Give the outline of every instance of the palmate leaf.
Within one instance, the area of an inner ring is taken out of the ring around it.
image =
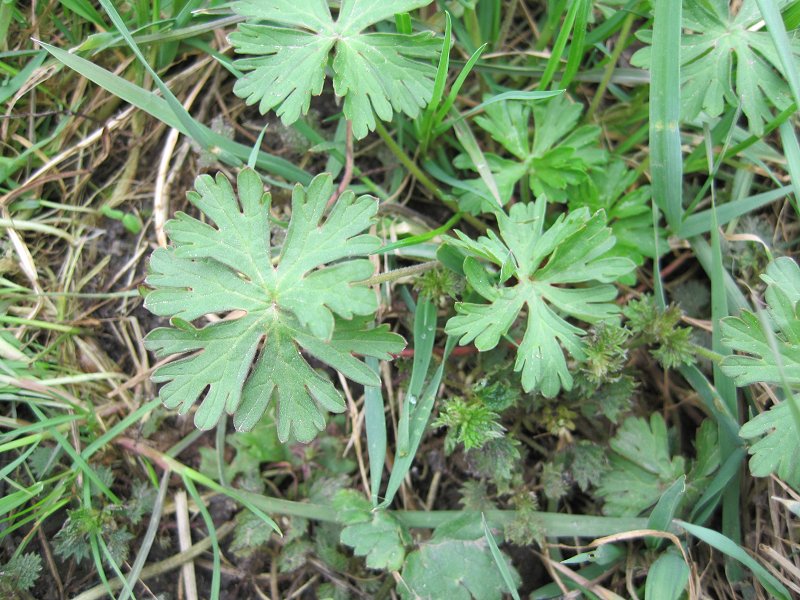
[[[381,244],[375,236],[361,234],[370,225],[378,207],[374,198],[344,192],[326,218],[322,217],[333,188],[330,175],[318,175],[306,189],[298,184],[292,194],[292,217],[275,267],[270,241],[270,195],[264,193],[262,181],[252,169],[244,169],[237,178],[238,200],[226,177],[199,176],[188,198],[215,226],[180,213],[164,227],[174,245],[153,252],[147,283],[155,288],[145,298],[145,306],[156,315],[172,317],[172,327],[154,329],[145,339],[146,346],[160,357],[197,352],[156,369],[152,380],[165,383],[159,394],[165,405],[186,412],[202,396],[194,421],[198,429],[211,429],[225,412],[233,415],[237,430],[250,430],[259,421],[274,394],[278,403],[278,437],[285,442],[291,435],[300,441],[310,441],[325,425],[325,411],[343,412],[344,400],[328,379],[312,368],[301,354],[301,349],[362,385],[380,385],[376,375],[353,353],[386,359],[403,348],[403,340],[383,327],[368,330],[366,320],[356,316],[373,314],[378,305],[371,289],[350,285],[373,274],[370,261],[359,257],[373,251]],[[228,318],[199,328],[189,323],[211,313],[227,313]]]
[[[800,428],[789,402],[794,402],[800,408],[800,398],[795,394],[800,384],[800,270],[796,261],[782,256],[769,264],[762,278],[767,284],[765,296],[768,308],[759,315],[745,310],[740,316],[723,319],[721,326],[723,344],[740,354],[725,356],[721,365],[723,372],[734,379],[736,384],[742,386],[760,382],[781,386],[788,385],[795,396],[777,403],[768,411],[756,416],[741,428],[740,435],[746,439],[759,439],[750,448],[750,468],[753,476],[766,476],[773,472],[796,488],[800,489],[800,464],[797,459],[800,454]]]
[[[616,242],[601,210],[592,215],[586,207],[560,216],[546,232],[541,233],[546,201],[541,198],[534,203],[513,205],[508,214],[497,212],[500,237],[493,232],[475,241],[460,232],[448,242],[465,252],[464,270],[468,281],[476,292],[488,300],[488,304],[456,303],[457,315],[447,322],[446,333],[460,337],[461,345],[473,342],[480,352],[494,348],[516,320],[521,310],[527,306],[527,327],[517,351],[515,370],[522,372],[522,384],[525,391],[535,390],[548,397],[554,397],[561,388],[570,389],[574,380],[569,372],[562,347],[577,360],[584,360],[582,330],[565,319],[568,315],[590,323],[613,317],[618,311],[614,303],[616,288],[609,284],[632,270],[635,265],[628,258],[608,256]],[[477,257],[500,267],[499,282],[492,283]],[[503,285],[513,277],[514,285]]]
[[[240,0],[233,5],[235,11],[248,19],[229,38],[237,53],[253,56],[237,60],[235,66],[247,73],[234,85],[234,93],[249,104],[257,104],[262,114],[275,107],[284,124],[289,125],[308,112],[311,96],[321,94],[330,53],[335,52],[332,64],[334,92],[344,99],[344,116],[352,122],[355,137],[361,139],[376,127],[375,115],[388,122],[396,109],[414,118],[431,99],[436,70],[432,63],[442,45],[429,31],[412,35],[380,33],[363,33],[364,29],[397,13],[410,11],[427,5],[432,0],[343,0],[336,21],[332,18],[327,0]]]
[[[793,386],[800,386],[800,319],[798,313],[800,298],[800,268],[794,260],[783,256],[769,264],[762,278],[768,285],[765,295],[768,306],[766,311],[762,313],[763,320],[756,314],[745,310],[739,317],[729,317],[721,320],[722,343],[740,354],[727,356],[723,359],[722,368],[726,375],[732,377],[737,385],[742,386],[762,382],[780,385],[785,382]]]
[[[613,516],[636,516],[657,502],[666,489],[679,477],[685,473],[685,463],[682,457],[671,457],[667,427],[663,419],[658,413],[653,413],[649,423],[645,419],[633,417],[626,419],[610,443],[612,451],[609,460],[611,468],[604,474],[598,487],[598,495],[605,498],[604,513]]]
[[[486,159],[498,182],[504,182],[501,191],[506,190],[501,199],[505,202],[509,200],[514,184],[527,176],[527,184],[536,197],[544,195],[550,200],[562,202],[567,200],[569,190],[585,181],[591,169],[606,162],[606,153],[597,145],[601,128],[591,125],[577,126],[582,113],[582,105],[572,102],[563,95],[531,103],[515,101],[498,102],[487,106],[484,116],[476,117],[475,121],[483,129],[510,154],[512,158],[486,153]],[[459,155],[453,163],[460,168],[474,168],[466,155]],[[531,115],[533,119],[533,136],[529,134]]]
[[[412,540],[405,527],[400,524],[395,517],[383,510],[372,510],[372,505],[364,496],[352,490],[341,490],[334,498],[333,504],[345,525],[340,536],[341,543],[353,548],[354,554],[366,557],[366,563],[369,568],[396,571],[402,567],[406,554],[405,550]]]
[[[613,158],[601,169],[594,170],[588,179],[580,185],[576,192],[569,197],[568,205],[571,211],[586,205],[591,211],[604,210],[617,243],[612,251],[612,255],[629,257],[637,266],[644,262],[644,257],[657,258],[657,251],[665,252],[669,247],[663,231],[658,229],[658,246],[654,236],[650,189],[648,185],[636,186],[638,175],[635,170],[629,168],[621,158]],[[636,278],[634,273],[620,280],[627,285],[634,285]]]
[[[784,77],[780,59],[775,49],[770,33],[764,30],[762,16],[755,0],[745,0],[741,3],[731,3],[727,0],[709,0],[702,2],[684,1],[683,29],[697,33],[684,33],[681,46],[682,117],[689,120],[695,119],[702,111],[711,117],[719,116],[727,105],[735,107],[740,104],[752,131],[759,135],[763,132],[764,122],[771,119],[770,105],[782,110],[790,104],[791,96]],[[638,66],[649,66],[651,47],[646,47],[635,54],[631,62]],[[791,52],[800,56],[800,40],[793,38]],[[776,3],[784,6],[787,1],[781,0]]]

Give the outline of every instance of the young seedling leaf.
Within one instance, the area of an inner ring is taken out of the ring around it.
[[[682,457],[671,458],[667,428],[663,419],[658,413],[654,413],[649,422],[640,418],[630,418],[626,420],[610,443],[613,452],[610,457],[611,469],[606,473],[598,487],[598,494],[605,498],[604,513],[613,516],[635,516],[655,504],[666,490],[685,473],[685,465]]]
[[[341,522],[345,524],[340,536],[341,543],[351,547],[356,555],[366,557],[366,563],[369,568],[396,571],[402,567],[405,557],[405,548],[411,544],[411,539],[405,527],[398,522],[392,515],[382,510],[374,510],[369,501],[362,495],[352,490],[340,490],[334,498],[333,505],[338,512]]]
[[[600,128],[592,125],[577,126],[583,108],[562,95],[534,102],[505,101],[487,105],[485,115],[475,118],[476,123],[507,151],[512,157],[502,157],[496,154],[484,153],[501,191],[508,190],[501,198],[504,203],[508,201],[512,185],[527,176],[527,184],[536,197],[544,195],[550,200],[562,202],[568,199],[570,189],[586,181],[590,169],[606,162],[606,153],[598,145]],[[474,168],[471,161],[462,155],[453,163],[460,168]],[[533,116],[533,127],[529,124]]]
[[[762,16],[755,0],[744,0],[735,10],[729,0],[710,0],[706,2],[685,2],[683,16],[683,29],[692,32],[682,35],[681,52],[681,78],[682,118],[693,121],[703,112],[711,118],[721,115],[727,106],[741,107],[749,122],[750,128],[757,136],[764,131],[764,123],[773,119],[770,104],[781,111],[791,104],[791,93],[785,80],[782,63],[769,33],[762,28]],[[637,66],[649,66],[651,58],[651,47],[647,46],[633,56],[632,63]],[[800,40],[793,38],[790,53],[800,56]]]
[[[241,0],[233,4],[235,12],[247,18],[229,38],[237,53],[252,56],[237,60],[234,66],[247,73],[234,85],[234,94],[245,99],[248,105],[257,104],[262,114],[274,108],[285,124],[289,125],[308,112],[311,96],[322,93],[326,69],[332,52],[333,87],[336,95],[344,98],[344,116],[353,122],[353,134],[360,139],[376,127],[375,117],[388,121],[396,110],[415,118],[431,99],[436,71],[433,63],[442,44],[429,32],[407,35],[396,33],[364,33],[365,28],[398,14],[428,5],[431,0],[398,0],[394,2],[377,2],[373,0],[343,0],[335,22],[326,0],[299,2],[292,0]]]
[[[496,212],[500,235],[491,232],[475,241],[459,231],[447,242],[460,249],[470,258],[479,258],[499,266],[501,282],[489,286],[471,261],[464,269],[468,281],[489,303],[483,304],[461,302],[456,305],[457,315],[448,321],[445,331],[450,335],[458,336],[462,345],[473,342],[481,352],[494,348],[515,322],[523,308],[527,308],[527,327],[517,351],[515,370],[522,372],[522,384],[525,391],[535,390],[548,397],[554,397],[561,388],[571,389],[573,381],[561,346],[577,360],[584,360],[582,330],[566,320],[567,315],[591,323],[612,317],[618,312],[615,304],[616,288],[609,284],[635,267],[628,258],[607,256],[616,243],[601,211],[592,215],[586,207],[560,216],[545,233],[541,233],[546,200],[540,199],[534,203],[513,205],[508,213]]]
[[[478,523],[466,523],[461,516],[451,522],[442,524],[434,534],[433,538],[408,555],[402,573],[402,580],[397,586],[402,598],[431,600],[443,598],[462,600],[500,600],[507,588],[503,575],[497,565],[485,537],[474,538],[458,527],[463,524],[471,532],[481,534],[483,530],[475,527]],[[507,564],[507,573],[513,587],[518,587],[522,581],[506,556],[500,552],[501,557]]]
[[[360,257],[379,248],[379,239],[362,233],[370,225],[378,207],[374,198],[345,192],[323,219],[327,202],[334,188],[328,174],[317,176],[306,189],[298,184],[292,194],[292,217],[274,267],[270,236],[270,195],[264,193],[260,177],[249,168],[238,175],[238,199],[226,177],[199,176],[187,199],[215,224],[211,225],[181,212],[164,227],[173,244],[152,253],[147,283],[156,289],[148,294],[144,305],[155,314],[185,321],[184,327],[158,327],[146,337],[146,346],[160,357],[195,352],[157,369],[152,380],[164,384],[159,395],[167,407],[186,412],[200,398],[194,422],[199,429],[211,429],[224,413],[232,414],[237,430],[249,431],[260,420],[274,393],[277,399],[278,438],[285,442],[291,435],[299,441],[309,442],[325,425],[325,411],[343,412],[344,400],[327,378],[314,369],[300,353],[301,349],[362,385],[381,385],[378,376],[352,354],[384,358],[403,349],[403,340],[382,327],[371,329],[356,315],[371,315],[378,308],[374,293],[368,288],[351,285],[373,274],[370,261]],[[199,328],[190,322],[214,313],[224,313],[226,318]]]

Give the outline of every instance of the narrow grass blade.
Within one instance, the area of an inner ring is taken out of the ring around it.
[[[709,176],[712,180],[711,187],[711,235],[712,267],[710,272],[711,286],[712,330],[712,350],[723,357],[731,351],[721,343],[721,320],[729,315],[720,237],[717,217],[715,188],[713,180],[715,170],[713,158],[713,145],[710,140],[710,131],[706,125],[705,132]],[[741,540],[740,487],[740,471],[737,471],[727,485],[722,496],[722,533],[738,544]],[[724,402],[728,412],[736,422],[740,424],[736,388],[732,379],[723,373],[717,362],[712,367],[715,388]],[[719,427],[719,443],[721,456],[730,456],[741,444],[738,434],[733,434],[723,427]],[[730,581],[739,581],[745,576],[739,565],[728,560],[726,573]]]
[[[573,5],[575,5],[576,15],[572,35],[572,39],[569,50],[564,74],[560,82],[559,87],[564,88],[568,87],[577,73],[585,52],[584,41],[586,37],[588,20],[591,9],[591,0],[573,0]]]
[[[386,419],[384,411],[384,402],[380,386],[366,386],[364,390],[365,398],[364,402],[366,434],[370,473],[370,486],[372,505],[377,507],[387,447],[387,436]],[[365,361],[368,367],[372,369],[375,373],[379,375],[379,361],[373,357],[367,357]]]
[[[680,67],[681,3],[670,0],[655,0],[650,93],[650,157],[653,199],[664,214],[670,228],[675,232],[679,230],[682,217],[682,160],[679,124],[680,112]]]
[[[418,245],[429,241],[438,236],[446,233],[452,229],[461,219],[463,215],[462,213],[456,213],[443,225],[426,233],[408,237],[382,247],[381,249],[375,252],[375,254],[384,254],[402,248]]]
[[[749,568],[771,596],[783,600],[790,600],[791,596],[785,587],[765,568],[738,545],[728,538],[716,531],[680,520],[674,522],[684,529],[690,534],[713,547],[724,554],[738,561]]]
[[[489,547],[492,556],[511,595],[514,600],[521,600],[513,577],[506,561],[499,549],[495,539],[489,527],[484,513],[480,513],[484,530],[484,535]]]
[[[134,593],[133,588],[123,574],[115,559],[101,535],[97,535],[96,539],[98,546],[101,551],[106,563],[108,564],[117,576],[117,580],[121,583],[123,590],[123,595],[133,597]]]
[[[42,64],[47,56],[45,52],[40,51],[29,60],[23,69],[2,85],[0,85],[0,104],[4,103],[21,89],[31,76]]]
[[[779,127],[779,132],[790,178],[793,181],[800,182],[800,145],[798,141],[796,128],[789,122],[784,122]],[[796,214],[800,215],[800,195],[795,188],[794,195],[795,199],[793,203]]]
[[[794,191],[794,185],[787,185],[779,188],[723,204],[716,208],[718,224],[723,225],[738,217],[748,214],[779,199],[786,197]],[[701,235],[710,231],[711,227],[711,208],[694,214],[686,218],[677,231],[680,237],[686,239]]]
[[[136,57],[145,69],[163,95],[170,109],[182,124],[191,138],[203,148],[207,150],[211,148],[212,141],[207,134],[198,124],[151,66],[142,53],[123,20],[110,0],[99,0],[101,5]]]
[[[56,429],[52,429],[51,434],[54,439],[64,450],[74,462],[74,467],[80,470],[86,479],[96,486],[98,490],[104,494],[109,500],[115,504],[122,504],[121,500],[114,494],[98,476],[95,471],[60,432]],[[36,414],[37,418],[43,419],[44,415],[35,405],[29,404],[32,411]]]
[[[171,473],[169,471],[165,471],[160,482],[158,494],[154,503],[147,529],[143,537],[136,557],[127,578],[127,583],[130,588],[134,587],[140,576],[149,555],[150,550],[158,532],[165,499]],[[119,596],[118,600],[127,600],[129,595],[126,590]],[[134,597],[132,593],[130,597]]]
[[[431,136],[433,125],[433,120],[443,96],[449,68],[449,60],[451,41],[451,34],[452,24],[449,12],[445,11],[445,26],[443,43],[439,61],[431,99],[424,111],[422,117],[419,121],[419,136],[420,140],[423,153],[427,147]]]
[[[664,492],[648,518],[648,529],[663,531],[668,531],[670,523],[674,517],[686,490],[686,476],[682,475]],[[652,549],[658,548],[664,540],[661,538],[652,538],[646,538],[646,544]]]
[[[474,135],[468,125],[464,121],[459,121],[454,124],[455,133],[457,138],[462,145],[472,161],[481,178],[497,203],[500,208],[503,204],[496,181],[487,161]]]
[[[454,82],[448,95],[445,101],[438,109],[433,119],[434,133],[434,137],[441,134],[438,126],[449,112],[455,102],[457,96],[466,79],[487,46],[485,43],[474,52],[464,66]]]
[[[188,131],[172,111],[164,99],[106,70],[83,58],[42,42],[38,43],[59,61],[106,90],[163,122],[168,126],[178,130],[185,135],[190,135]],[[258,152],[257,166],[268,173],[282,177],[288,181],[309,184],[311,175],[287,161],[263,152]],[[211,143],[243,164],[249,158],[251,147],[230,140],[203,125],[198,124],[206,133]]]
[[[436,304],[427,296],[421,296],[415,307],[413,333],[413,346],[414,352],[411,375],[406,397],[403,406],[398,427],[398,453],[401,457],[407,455],[409,451],[409,426],[410,414],[414,411],[423,389],[432,356],[432,352],[435,339],[437,312]]]
[[[573,29],[581,0],[572,0],[569,4],[564,20],[560,28],[559,33],[554,44],[544,71],[539,82],[539,88],[544,89],[548,87],[552,80],[560,64],[563,53],[570,35]],[[548,13],[548,23],[552,22],[555,11]]]
[[[441,134],[459,121],[469,117],[482,111],[488,106],[500,102],[509,100],[532,101],[544,99],[560,95],[564,93],[564,89],[544,91],[510,91],[497,94],[488,98],[476,106],[462,113],[457,117],[448,120],[443,123],[437,131]]]
[[[184,485],[194,501],[198,508],[208,531],[208,536],[211,541],[213,566],[212,571],[212,579],[210,593],[211,600],[218,600],[220,591],[221,579],[221,554],[216,529],[210,514],[196,488],[191,480],[184,476],[183,479]]]
[[[667,552],[660,556],[649,568],[645,585],[645,597],[649,600],[677,600],[682,597],[689,580],[690,571],[682,557],[675,553]]]
[[[796,104],[800,107],[800,72],[793,53],[793,44],[787,33],[785,24],[777,3],[771,0],[755,0],[758,6],[771,37]]]
[[[455,337],[448,337],[441,363],[431,378],[424,392],[410,416],[409,433],[409,451],[406,456],[396,457],[387,487],[385,498],[379,507],[388,507],[393,500],[412,464],[416,453],[426,429],[433,408],[439,385],[443,376],[446,362],[457,341]]]
[[[161,404],[160,400],[154,399],[140,407],[118,422],[101,436],[98,437],[85,447],[81,454],[83,458],[88,460],[93,454],[106,445],[130,427],[142,419]]]
[[[738,447],[725,460],[710,483],[706,485],[705,490],[693,509],[690,518],[692,522],[702,525],[708,520],[717,506],[723,490],[727,487],[732,478],[738,474],[742,463],[747,453],[743,447]]]
[[[0,516],[4,515],[12,511],[43,491],[44,485],[41,481],[29,487],[6,495],[0,499]]]

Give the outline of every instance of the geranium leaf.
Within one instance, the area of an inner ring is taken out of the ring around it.
[[[236,429],[249,430],[259,421],[274,394],[277,398],[279,440],[310,441],[325,425],[325,413],[345,410],[343,398],[326,377],[310,366],[300,353],[301,349],[348,377],[364,385],[380,385],[380,379],[353,354],[385,359],[404,348],[404,340],[383,327],[369,329],[365,318],[378,309],[375,295],[369,288],[351,285],[373,273],[370,261],[360,257],[379,248],[379,239],[362,233],[371,223],[378,206],[372,197],[343,193],[326,218],[324,212],[333,188],[329,174],[316,177],[307,188],[297,185],[292,194],[292,217],[279,255],[274,257],[270,244],[269,197],[255,171],[246,168],[238,176],[238,198],[225,176],[200,176],[188,197],[191,203],[213,222],[213,226],[181,212],[164,227],[174,245],[153,252],[147,283],[156,288],[148,294],[144,305],[155,314],[174,318],[173,327],[157,328],[146,337],[146,346],[160,357],[196,352],[156,369],[152,380],[165,383],[159,394],[166,406],[185,412],[200,398],[194,422],[201,430],[213,427],[224,413],[233,414]],[[213,313],[227,313],[226,318],[199,328],[190,322]]]
[[[761,29],[762,16],[754,0],[728,4],[728,0],[715,0],[711,2],[685,2],[683,17],[684,34],[681,42],[682,118],[692,121],[703,112],[710,117],[718,117],[727,105],[735,107],[741,104],[742,110],[748,119],[751,130],[759,136],[763,131],[765,122],[772,119],[771,105],[781,110],[791,104],[791,96],[783,74],[783,69],[769,32]],[[649,66],[651,47],[647,46],[633,56],[632,63],[637,66]],[[791,39],[791,52],[800,56],[800,40]],[[783,7],[787,2],[782,0],[776,4]]]
[[[527,391],[536,390],[549,397],[555,396],[561,388],[570,389],[573,381],[567,366],[563,350],[578,360],[583,360],[583,330],[565,320],[568,316],[591,322],[607,319],[616,315],[616,288],[608,284],[633,269],[634,265],[628,258],[608,256],[616,243],[601,211],[591,215],[586,207],[558,218],[550,228],[543,232],[544,211],[546,200],[542,198],[531,204],[514,204],[508,213],[496,212],[501,236],[490,232],[474,241],[459,232],[448,242],[465,253],[464,272],[471,287],[489,302],[485,304],[463,302],[456,305],[457,315],[449,320],[444,330],[450,335],[459,336],[461,345],[473,342],[480,352],[494,348],[515,322],[523,308],[527,308],[527,327],[517,351],[515,370],[521,372],[523,388]],[[503,275],[499,283],[493,283],[476,259],[483,259],[500,268]],[[579,283],[582,287],[564,287]]]
[[[234,93],[251,104],[257,104],[262,114],[274,108],[285,124],[291,124],[308,111],[311,96],[321,94],[331,52],[335,53],[332,63],[334,92],[344,99],[344,115],[352,122],[355,138],[362,138],[376,126],[375,116],[390,121],[395,110],[414,118],[431,99],[436,69],[432,64],[442,44],[428,32],[407,35],[391,33],[364,33],[365,29],[398,13],[410,11],[429,4],[431,0],[399,0],[389,3],[378,0],[343,0],[336,22],[332,17],[326,1],[294,2],[287,0],[241,0],[234,3],[234,10],[247,19],[229,39],[238,53],[253,56],[236,60],[236,67],[247,73],[234,85]]]

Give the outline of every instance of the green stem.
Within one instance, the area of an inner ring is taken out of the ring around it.
[[[417,165],[391,136],[380,121],[376,123],[376,131],[381,138],[395,156],[408,170],[428,191],[454,211],[457,212],[457,207],[448,205],[452,202],[424,172]]]
[[[591,122],[593,118],[594,114],[600,103],[607,87],[613,75],[616,66],[621,54],[625,47],[629,33],[635,18],[635,13],[630,13],[624,21],[616,44],[604,71],[603,77],[596,91],[589,108],[586,117],[586,122]]]
[[[4,315],[0,315],[0,323],[37,327],[70,334],[79,334],[83,332],[80,328],[33,319],[29,319]]]
[[[419,274],[437,267],[440,261],[434,260],[419,264],[392,270],[378,274],[367,279],[355,282],[351,285],[355,285],[368,287],[394,281],[404,277]]]
[[[460,212],[457,202],[450,196],[442,191],[419,167],[397,143],[391,136],[379,120],[376,124],[376,131],[381,138],[390,150],[395,156],[422,185],[433,195],[452,211],[456,213]],[[469,214],[464,214],[463,218],[474,227],[482,232],[486,230],[486,226],[480,220]]]

